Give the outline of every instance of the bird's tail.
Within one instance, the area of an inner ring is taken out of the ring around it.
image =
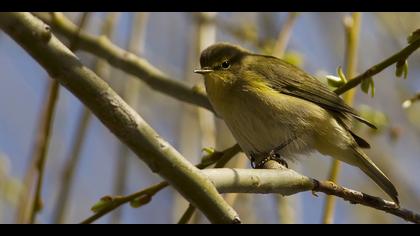
[[[357,166],[366,174],[393,199],[396,204],[399,205],[398,193],[395,187],[388,178],[369,158],[360,148],[357,147],[352,149],[355,156],[357,156]]]

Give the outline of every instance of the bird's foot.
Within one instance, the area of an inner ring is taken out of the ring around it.
[[[287,168],[288,168],[288,163],[282,158],[281,157],[279,153],[277,152],[275,151],[277,150],[272,150],[271,152],[270,150],[269,157],[270,159],[268,160],[273,160],[277,162]]]
[[[255,160],[257,160],[255,156],[256,155],[251,154],[251,164],[254,169],[261,169],[268,161],[272,160],[277,162],[283,166],[287,168],[288,168],[288,164],[287,163],[280,155],[277,151],[276,149],[272,150],[271,150],[266,157],[258,162]]]

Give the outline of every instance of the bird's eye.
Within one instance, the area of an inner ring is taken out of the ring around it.
[[[224,61],[221,65],[223,69],[227,69],[231,66],[230,65],[229,61]]]

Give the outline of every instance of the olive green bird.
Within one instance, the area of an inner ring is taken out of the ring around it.
[[[256,54],[234,45],[223,43],[219,43],[209,47],[202,52],[200,59],[201,69],[194,71],[203,75],[205,80],[205,85],[208,97],[215,111],[225,122],[242,149],[256,166],[260,167],[274,152],[275,156],[289,160],[295,160],[298,154],[306,154],[316,150],[323,154],[360,168],[365,173],[398,204],[398,194],[396,189],[389,179],[369,158],[361,149],[370,147],[368,143],[351,131],[353,118],[371,127],[376,128],[373,124],[362,118],[336,94],[320,81],[298,68],[276,57]]]

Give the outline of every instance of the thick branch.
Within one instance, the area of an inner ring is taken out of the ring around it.
[[[212,107],[209,102],[205,93],[199,89],[191,88],[184,84],[176,80],[169,77],[149,63],[146,59],[138,57],[114,44],[105,36],[95,36],[85,33],[81,33],[79,36],[78,49],[89,52],[108,61],[113,66],[120,69],[129,74],[130,74],[143,81],[153,89],[182,101],[202,107],[207,109],[213,111]],[[61,13],[47,14],[37,13],[35,15],[51,26],[54,31],[68,38],[74,37],[77,31],[77,26],[75,25]]]
[[[90,70],[82,65],[76,56],[67,48],[50,32],[50,28],[37,18],[28,13],[0,13],[0,27],[25,49],[31,56],[47,70],[51,77],[56,79],[84,103],[101,121],[107,127],[123,142],[129,146],[137,156],[147,163],[152,170],[163,177],[189,201],[196,206],[214,223],[237,223],[239,219],[237,214],[223,199],[208,179],[197,168],[192,165],[168,143],[164,140],[99,77]]]
[[[333,195],[341,198],[353,204],[360,204],[386,212],[397,216],[411,222],[420,223],[420,215],[404,208],[400,208],[393,202],[376,197],[360,192],[339,186],[329,181],[319,181],[302,175],[290,169],[234,169],[222,168],[220,169],[206,169],[202,171],[213,183],[221,193],[278,193],[284,195],[290,195],[305,191],[322,192],[328,195]]]

